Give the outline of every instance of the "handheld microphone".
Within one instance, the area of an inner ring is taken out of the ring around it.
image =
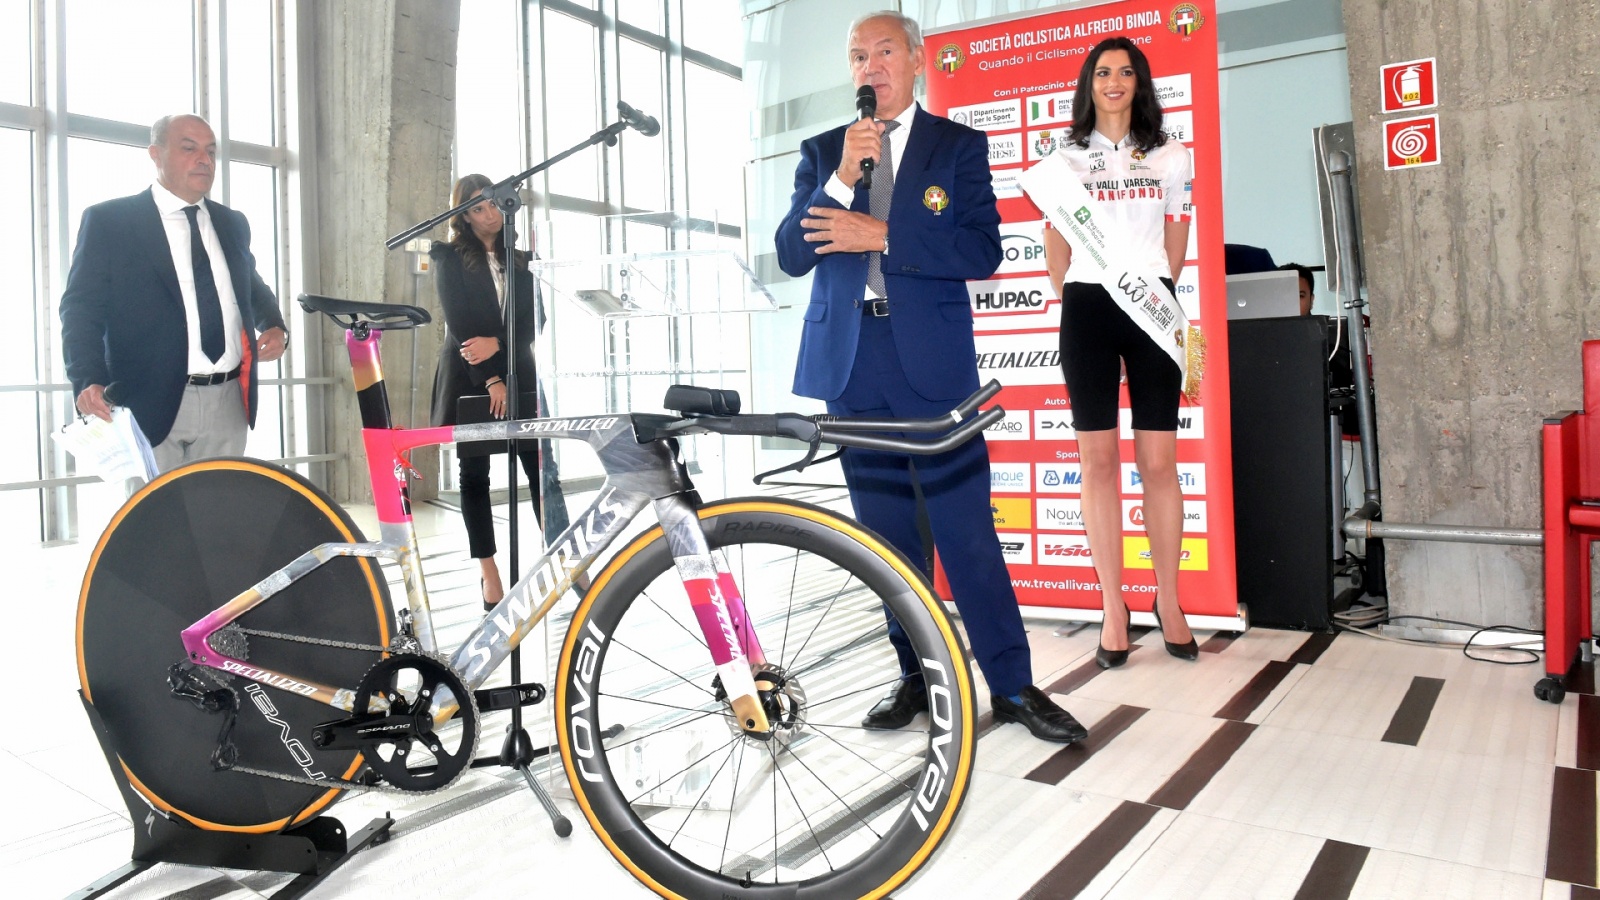
[[[875,117],[877,102],[875,89],[869,84],[864,84],[858,89],[856,97],[856,108],[861,119],[871,119]],[[860,161],[862,176],[859,183],[861,187],[870,190],[873,170],[875,165],[873,160],[867,158]]]
[[[624,102],[618,101],[619,115],[629,126],[647,137],[654,136],[660,133],[660,125],[657,119],[636,110]]]

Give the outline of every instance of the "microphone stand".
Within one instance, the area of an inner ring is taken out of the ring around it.
[[[517,372],[516,289],[516,216],[524,204],[517,190],[527,179],[574,154],[599,143],[615,147],[619,134],[632,126],[650,137],[658,125],[623,102],[618,103],[620,119],[579,143],[515,175],[487,187],[448,210],[386,239],[385,248],[392,250],[487,199],[501,209],[505,265],[504,284],[504,325],[506,341],[501,350],[506,353],[507,421],[519,419],[520,392]],[[511,698],[509,702],[511,723],[498,756],[474,760],[472,767],[499,765],[518,770],[551,819],[557,836],[568,837],[572,829],[570,820],[560,813],[531,770],[532,761],[551,752],[551,746],[535,750],[523,723],[522,706],[541,701],[547,695],[542,685],[522,686],[520,645],[510,655]],[[507,465],[510,503],[508,515],[509,565],[513,585],[521,579],[519,555],[518,442],[507,436]],[[538,469],[529,488],[536,515],[543,522]],[[500,703],[480,704],[481,711],[506,708]]]

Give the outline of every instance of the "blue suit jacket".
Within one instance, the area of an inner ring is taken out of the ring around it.
[[[90,206],[83,214],[66,287],[60,301],[63,354],[75,395],[94,383],[111,387],[115,404],[130,407],[152,447],[166,438],[177,413],[187,381],[188,351],[185,310],[168,240],[150,190]],[[244,215],[206,199],[207,209],[225,256],[243,326],[241,345],[246,376],[240,379],[250,423],[255,421],[257,377],[252,356],[257,332],[284,325],[275,296],[260,277],[249,248],[250,230]]]
[[[971,307],[965,280],[990,277],[1000,264],[999,216],[991,186],[986,135],[918,108],[896,177],[889,218],[889,252],[882,261],[896,348],[910,386],[928,400],[963,399],[978,387]],[[793,389],[797,394],[830,401],[839,397],[848,382],[860,332],[867,266],[866,253],[817,254],[800,222],[809,206],[840,207],[822,188],[840,163],[846,125],[804,141],[790,210],[777,230],[775,241],[780,268],[796,278],[816,269],[802,336]],[[857,189],[850,210],[868,212],[868,191]],[[927,204],[936,187],[948,198],[948,205],[937,212]]]

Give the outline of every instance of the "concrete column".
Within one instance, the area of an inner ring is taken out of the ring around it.
[[[1343,0],[1359,168],[1358,191],[1367,271],[1385,520],[1537,528],[1541,515],[1539,429],[1543,414],[1580,405],[1579,342],[1600,336],[1600,233],[1594,212],[1600,177],[1595,161],[1600,130],[1600,4],[1567,0]],[[1432,615],[1478,623],[1539,627],[1544,619],[1540,549],[1396,541],[1388,543],[1390,603],[1394,614]],[[1381,121],[1379,92],[1379,65],[1427,57],[1438,58],[1441,165],[1386,173]]]
[[[444,208],[449,196],[460,0],[393,0],[333,3],[302,1],[302,103],[310,105],[302,120],[309,127],[304,147],[309,234],[307,284],[317,293],[360,301],[411,303],[430,309],[441,320],[431,284],[424,279],[419,291],[408,253],[385,250],[383,239]],[[324,326],[319,346],[321,371],[336,380],[324,412],[329,451],[345,457],[328,467],[326,489],[340,501],[370,499],[364,452],[359,436],[359,417],[341,330]],[[426,424],[434,365],[443,332],[442,324],[390,335],[383,342],[387,388],[397,424]],[[412,459],[424,479],[414,484],[413,498],[426,500],[437,480],[438,452],[418,451]],[[413,383],[418,391],[417,422],[407,422]],[[415,340],[418,366],[411,371],[411,341]]]

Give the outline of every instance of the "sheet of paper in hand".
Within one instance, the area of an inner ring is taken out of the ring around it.
[[[1185,375],[1184,392],[1190,392],[1191,367],[1188,363],[1189,322],[1184,311],[1160,279],[1162,273],[1132,270],[1125,262],[1124,241],[1116,223],[1103,215],[1098,202],[1088,193],[1062,154],[1052,154],[1025,171],[1019,178],[1020,186],[1069,242],[1075,259],[1090,259],[1102,285],[1120,308],[1173,359]]]
[[[52,433],[52,438],[73,455],[77,470],[80,474],[99,475],[104,481],[111,482],[131,478],[153,479],[158,474],[151,448],[130,410],[125,407],[114,407],[112,422],[107,422],[96,417],[76,418],[61,430]]]

